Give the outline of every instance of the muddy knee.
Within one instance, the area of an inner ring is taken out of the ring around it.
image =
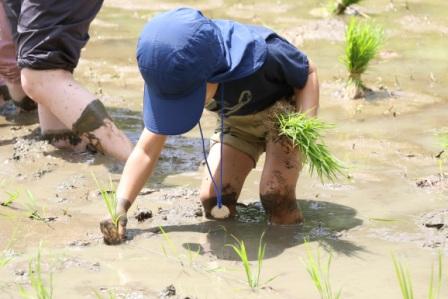
[[[273,224],[297,224],[303,222],[303,215],[300,209],[294,196],[280,192],[275,192],[271,193],[265,193],[260,195],[261,202],[265,210],[268,217],[269,222]]]
[[[237,199],[238,197],[236,193],[232,193],[230,194],[226,194],[222,196],[222,203],[229,209],[230,213],[230,217],[234,217],[236,214],[236,207]],[[210,219],[214,219],[212,215],[211,216],[211,211],[217,204],[217,197],[213,197],[201,196],[200,200],[203,206],[206,218]]]

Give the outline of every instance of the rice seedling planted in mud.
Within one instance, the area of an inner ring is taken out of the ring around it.
[[[339,15],[344,14],[345,10],[351,5],[359,3],[362,0],[332,0],[329,5],[330,9],[331,12],[337,15]]]
[[[109,182],[109,187],[107,187],[101,186],[96,177],[92,172],[92,176],[100,192],[101,197],[106,206],[109,216],[110,216],[113,223],[116,227],[118,227],[118,223],[121,215],[119,215],[116,211],[117,205],[117,201],[115,189],[115,188],[110,177]]]
[[[412,279],[408,268],[397,258],[393,254],[392,258],[395,271],[397,279],[399,284],[403,299],[414,299],[414,292],[413,288]],[[439,252],[437,260],[437,267],[438,268],[434,269],[434,263],[431,268],[431,273],[428,290],[428,299],[439,299],[440,290],[442,285],[443,265],[443,258],[441,253]]]
[[[367,89],[363,83],[361,77],[368,67],[370,62],[376,57],[384,40],[384,30],[378,25],[370,21],[359,21],[354,18],[352,18],[349,22],[345,35],[345,52],[341,59],[349,73],[349,86],[354,90],[353,94],[353,98],[358,98],[362,97]]]
[[[243,267],[245,271],[247,282],[251,289],[256,289],[263,285],[265,285],[277,277],[274,277],[263,283],[260,282],[262,267],[266,250],[267,243],[263,242],[264,232],[260,238],[257,255],[257,270],[255,275],[250,264],[246,247],[244,241],[238,239],[234,236],[232,236],[236,242],[236,244],[228,244],[225,246],[231,247],[241,260]]]
[[[7,250],[5,250],[0,253],[0,269],[6,266],[12,259],[12,257],[8,255],[8,254]]]
[[[0,204],[1,206],[8,207],[10,206],[16,201],[20,194],[18,191],[14,192],[5,191],[5,192],[7,195],[8,196],[6,200],[2,201]]]
[[[315,171],[322,182],[326,179],[333,181],[340,174],[344,174],[344,168],[341,162],[331,154],[328,148],[323,141],[322,132],[333,127],[333,126],[322,121],[317,118],[308,116],[302,113],[288,112],[290,113],[281,113],[277,114],[279,130],[279,135],[288,137],[292,141],[293,145],[299,149],[304,158],[304,162],[309,165],[309,169],[311,176]]]
[[[33,220],[44,221],[46,221],[43,214],[44,214],[44,209],[39,206],[35,197],[33,193],[29,190],[26,191],[27,196],[27,200],[25,204],[26,209],[28,213],[28,217]]]
[[[319,293],[321,299],[340,299],[342,290],[334,293],[330,278],[330,269],[333,258],[331,254],[328,257],[327,261],[323,263],[321,257],[319,248],[316,252],[315,256],[312,251],[308,242],[305,242],[305,247],[307,255],[307,260],[305,261],[306,269]]]
[[[161,226],[159,226],[160,231],[162,234],[164,240],[164,244],[162,244],[162,249],[164,253],[164,255],[168,257],[170,256],[169,251],[173,257],[179,262],[182,267],[184,267],[186,263],[183,260],[183,255],[180,254],[175,245],[169,236]],[[191,246],[187,245],[187,253],[186,257],[188,262],[188,266],[192,267],[194,264],[194,262],[199,255],[200,251],[200,247],[195,251],[191,250]]]
[[[15,235],[16,231],[14,231],[13,235],[4,248],[0,253],[0,269],[6,266],[13,258],[13,252],[11,248],[12,245],[15,240]]]
[[[21,286],[19,289],[19,294],[22,298],[27,299],[49,299],[53,298],[53,285],[52,274],[50,273],[47,280],[44,279],[41,266],[41,246],[39,246],[38,252],[35,258],[32,258],[29,263],[28,275],[31,287],[32,290],[27,290]]]

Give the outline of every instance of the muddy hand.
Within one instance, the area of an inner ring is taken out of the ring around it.
[[[103,235],[103,239],[106,245],[117,245],[123,243],[126,239],[126,230],[127,220],[126,216],[121,216],[118,221],[117,225],[110,219],[103,220],[100,224],[100,228]]]

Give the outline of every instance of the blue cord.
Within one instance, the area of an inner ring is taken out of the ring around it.
[[[204,157],[208,172],[213,183],[215,191],[217,198],[217,205],[219,209],[222,207],[222,201],[223,179],[223,150],[224,128],[224,88],[225,87],[221,86],[221,95],[220,93],[221,100],[221,123],[220,146],[220,188],[218,188],[217,184],[214,179],[209,165],[207,159],[204,137],[203,132],[200,121],[199,122],[199,127],[201,138]]]

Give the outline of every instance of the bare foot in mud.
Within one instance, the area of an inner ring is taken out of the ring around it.
[[[103,239],[105,244],[110,245],[118,245],[126,241],[126,230],[127,218],[123,217],[121,217],[118,222],[117,225],[110,219],[108,219],[101,221],[100,225],[100,229],[103,235]]]

